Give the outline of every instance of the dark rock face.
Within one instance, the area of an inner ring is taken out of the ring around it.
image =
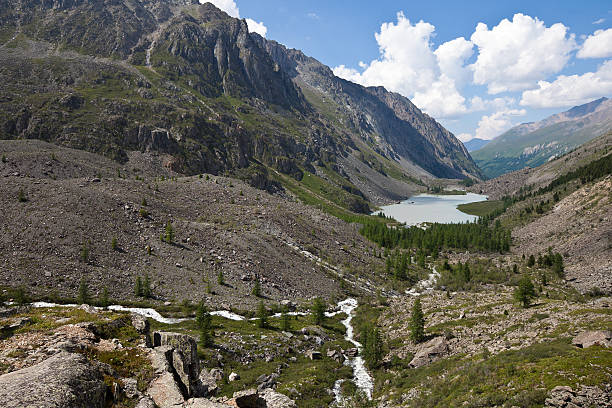
[[[172,352],[167,354],[168,361],[180,379],[179,387],[184,388],[184,395],[193,397],[200,388],[198,381],[200,372],[199,359],[197,353],[197,345],[195,341],[192,337],[181,334],[166,332],[154,332],[153,347],[168,346],[172,348]]]
[[[84,355],[72,353],[61,352],[31,367],[0,376],[0,406],[10,408],[32,407],[37,408],[50,408],[61,407],[70,408],[93,407],[104,407],[106,402],[106,388],[101,371],[92,365]]]
[[[274,41],[267,40],[255,34],[254,36],[280,66],[293,77],[336,101],[341,106],[350,106],[344,113],[352,118],[353,126],[360,132],[381,136],[383,140],[382,150],[391,157],[401,156],[439,177],[462,177],[468,174],[479,177],[480,173],[462,143],[435,120],[422,112],[408,99],[398,94],[389,92],[382,87],[365,87],[336,77],[330,69],[313,58],[308,57],[298,50],[288,49]]]

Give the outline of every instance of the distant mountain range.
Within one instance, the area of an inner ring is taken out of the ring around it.
[[[567,111],[553,115],[541,121],[521,124],[499,136],[482,148],[471,153],[472,157],[484,172],[486,176],[491,178],[527,167],[536,167],[564,154],[612,129],[612,100],[604,97],[589,103],[574,107]]]
[[[472,152],[478,150],[482,148],[490,142],[491,140],[480,139],[478,138],[474,138],[464,143],[463,143],[466,148],[468,152]]]
[[[368,202],[404,198],[434,178],[483,177],[463,145],[450,132],[403,97],[380,88],[367,88],[335,77],[329,68],[296,50],[290,50],[249,31],[246,22],[229,16],[209,3],[201,4],[196,0],[31,1],[26,8],[17,0],[0,2],[0,139],[38,139],[101,154],[125,164],[139,151],[144,158],[161,155],[167,168],[182,174],[214,173],[240,177],[259,187],[273,189],[297,183],[349,210],[369,212]],[[317,183],[306,186],[301,181],[306,172],[317,176]]]

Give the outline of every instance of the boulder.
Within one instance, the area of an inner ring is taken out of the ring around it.
[[[94,408],[106,406],[106,388],[101,370],[88,361],[86,357],[81,354],[64,352],[59,353],[33,366],[16,371],[0,376],[0,406],[7,408],[29,407],[34,408],[78,407],[90,407]]]
[[[601,330],[597,331],[590,331],[582,332],[571,341],[576,346],[582,348],[587,348],[596,345],[607,347],[612,347],[612,331],[606,330]]]
[[[257,389],[247,389],[249,390],[238,391],[233,394],[233,400],[238,408],[260,408],[259,399],[259,395]]]
[[[344,356],[340,351],[336,350],[328,350],[326,354],[327,356],[328,357],[340,363],[342,363],[345,361],[345,357]]]
[[[259,395],[265,402],[265,408],[296,408],[297,406],[295,402],[285,395],[274,391],[271,389],[266,389]]]
[[[178,384],[175,382],[173,374],[170,372],[166,372],[154,379],[146,393],[154,400],[156,406],[160,408],[175,408],[182,407],[184,402],[185,402],[183,394],[179,388]]]
[[[445,337],[440,336],[432,339],[420,346],[409,364],[410,367],[415,368],[427,365],[449,353],[449,349],[447,341]]]
[[[206,397],[215,395],[218,389],[217,382],[216,378],[209,372],[205,369],[202,369],[198,378],[198,389],[196,393],[198,397]]]
[[[239,374],[233,372],[229,375],[228,379],[231,383],[232,382],[239,380],[240,378]]]
[[[318,360],[322,358],[322,354],[320,352],[313,350],[309,350],[307,351],[306,351],[305,355],[312,360]]]
[[[357,348],[350,348],[345,351],[345,354],[350,357],[357,357],[359,352]]]

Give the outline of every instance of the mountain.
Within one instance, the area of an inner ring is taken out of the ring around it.
[[[472,152],[472,156],[478,165],[488,177],[493,178],[506,173],[528,167],[536,167],[568,152],[580,145],[601,135],[612,129],[612,100],[604,97],[586,104],[574,107],[568,111],[553,115],[541,121],[518,125],[498,137],[481,149]]]
[[[466,148],[468,152],[472,152],[478,150],[482,148],[490,142],[490,140],[486,140],[477,138],[473,138],[467,142],[463,143]]]
[[[366,88],[335,77],[329,68],[313,59],[249,32],[245,21],[232,18],[209,3],[186,0],[116,0],[26,1],[11,0],[0,3],[0,139],[38,139],[100,154],[126,164],[136,155],[153,160],[160,156],[168,170],[187,175],[202,173],[223,174],[247,180],[251,185],[273,191],[285,188],[310,200],[356,212],[369,212],[371,204],[403,198],[422,188],[433,178],[483,177],[461,142],[432,118],[424,114],[406,98],[379,88]],[[303,182],[307,173],[317,182]]]

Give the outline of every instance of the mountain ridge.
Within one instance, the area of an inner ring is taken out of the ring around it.
[[[344,189],[340,205],[353,210],[366,211],[366,202],[383,202],[408,196],[432,177],[465,178],[482,176],[471,158],[450,132],[421,112],[406,99],[375,89],[366,89],[350,82],[340,83],[328,67],[318,66],[319,77],[339,85],[336,106],[345,91],[355,95],[345,97],[356,106],[327,112],[328,106],[315,106],[300,86],[289,60],[262,47],[260,36],[249,32],[245,21],[232,18],[211,4],[188,1],[108,0],[99,3],[85,0],[47,2],[10,0],[0,7],[0,60],[4,61],[0,76],[3,80],[0,121],[0,138],[37,138],[98,153],[126,163],[132,150],[163,156],[167,167],[182,174],[211,173],[232,175],[251,180],[253,185],[274,190],[279,186],[275,171],[300,180],[305,171],[316,175],[332,188]],[[410,114],[402,119],[398,105]]]
[[[494,139],[481,149],[472,152],[472,156],[488,177],[493,178],[508,172],[519,170],[526,167],[536,167],[564,154],[612,129],[612,100],[604,97],[580,106],[576,106],[566,111],[552,115],[540,121],[521,124],[511,129]]]

